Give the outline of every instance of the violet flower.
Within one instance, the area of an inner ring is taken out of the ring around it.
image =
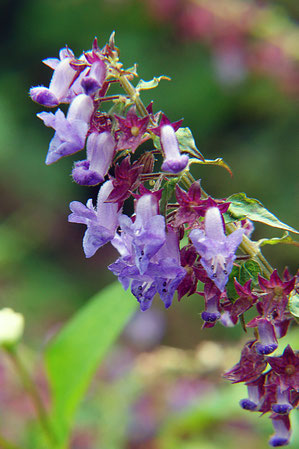
[[[46,112],[40,113],[36,115],[43,121],[46,126],[51,127],[56,131],[55,134],[50,143],[48,153],[46,159],[46,164],[49,165],[55,162],[61,158],[75,153],[84,148],[86,136],[89,128],[89,123],[93,110],[93,102],[91,98],[85,94],[81,94],[75,97],[70,106],[66,118],[60,109],[57,110],[55,114]]]
[[[263,355],[267,355],[271,353],[277,349],[278,345],[277,339],[274,327],[272,323],[268,320],[260,317],[256,317],[248,323],[247,322],[247,327],[258,327],[259,340],[256,345],[256,350],[259,354]]]
[[[68,216],[68,221],[74,223],[85,224],[87,227],[83,240],[83,246],[84,252],[87,258],[93,256],[98,249],[105,244],[113,239],[118,225],[118,220],[120,212],[117,204],[105,202],[113,187],[112,185],[112,181],[106,181],[99,191],[96,208],[94,208],[91,199],[88,200],[86,206],[77,201],[70,202],[70,208],[73,213]]]
[[[188,164],[189,159],[187,155],[181,155],[178,140],[175,133],[179,128],[183,120],[177,122],[171,123],[169,119],[163,114],[159,126],[156,128],[151,129],[151,131],[158,135],[160,139],[161,144],[164,155],[164,160],[161,168],[165,171],[173,173],[178,173],[185,169]]]
[[[94,132],[90,134],[87,140],[86,150],[87,152],[87,160],[76,162],[72,174],[74,181],[81,185],[96,185],[104,181],[104,178],[108,171],[111,165],[115,148],[115,140],[109,131],[105,131],[101,133]]]
[[[131,282],[131,291],[140,304],[141,311],[145,311],[150,307],[155,294],[158,292],[166,308],[170,306],[176,289],[186,274],[185,270],[181,267],[180,263],[178,241],[176,234],[170,228],[166,234],[164,245],[150,259],[147,264],[146,270],[141,274],[135,262],[134,240],[135,236],[124,233],[120,236],[118,235],[113,239],[112,244],[120,251],[121,256],[116,262],[108,267],[118,278],[126,290]]]
[[[229,275],[232,269],[236,251],[240,243],[241,243],[244,231],[242,229],[238,229],[229,235],[225,236],[221,213],[217,207],[212,207],[207,210],[204,223],[205,225],[205,231],[198,229],[194,229],[191,231],[189,236],[196,249],[201,256],[201,263],[206,271],[209,278],[213,281],[220,291],[224,291],[226,283],[228,282]]]
[[[81,80],[81,86],[83,87],[84,91],[87,95],[93,95],[97,90],[101,88],[106,77],[106,67],[105,62],[98,58],[95,62],[93,62],[89,71]]]
[[[66,98],[70,87],[75,77],[76,72],[72,67],[70,63],[74,60],[74,54],[69,48],[60,49],[59,57],[60,55],[60,60],[55,58],[49,58],[44,60],[43,62],[54,70],[49,87],[41,86],[34,87],[30,89],[30,95],[32,100],[47,107],[54,107],[63,102],[68,102]]]
[[[144,195],[136,202],[136,218],[133,224],[131,219],[125,215],[120,216],[120,225],[122,230],[125,234],[129,234],[132,238],[132,245],[134,250],[135,262],[140,274],[144,274],[147,269],[150,260],[154,255],[162,246],[165,242],[165,218],[158,214],[158,203],[154,195],[148,194],[149,195]]]
[[[248,398],[240,400],[240,405],[243,409],[251,411],[256,411],[259,407],[263,398],[265,390],[264,385],[265,378],[262,374],[256,381],[251,382],[247,384],[248,396]]]
[[[289,417],[286,415],[278,415],[274,414],[271,416],[273,425],[275,432],[275,434],[270,438],[269,443],[272,447],[279,447],[284,446],[289,444],[290,436],[291,436],[290,423]]]

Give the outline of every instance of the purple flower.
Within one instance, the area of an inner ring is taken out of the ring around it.
[[[123,233],[131,236],[134,253],[135,264],[139,270],[140,274],[144,274],[147,269],[150,260],[163,245],[166,237],[165,232],[165,218],[158,214],[158,203],[154,195],[148,194],[149,195],[144,195],[136,202],[136,218],[134,222],[124,214],[120,218],[120,225]],[[123,238],[127,238],[125,234]]]
[[[74,59],[74,54],[70,49],[66,48],[60,50],[60,59],[52,58],[45,59],[43,62],[54,70],[49,88],[42,86],[34,87],[30,89],[30,95],[32,100],[47,107],[54,107],[63,102],[68,102],[66,98],[70,87],[76,75],[76,71],[72,68],[71,63]]]
[[[171,305],[174,293],[186,273],[180,264],[178,239],[174,231],[169,229],[166,235],[164,244],[150,259],[147,264],[146,270],[141,274],[140,270],[135,262],[134,238],[137,237],[125,233],[120,236],[118,235],[113,239],[112,244],[120,251],[121,256],[116,262],[108,267],[119,279],[126,290],[131,282],[131,291],[140,304],[141,311],[145,311],[149,308],[156,293],[158,292],[166,308]]]
[[[45,125],[53,128],[56,132],[50,143],[48,153],[46,159],[46,164],[49,165],[55,162],[61,158],[75,153],[84,148],[86,136],[89,128],[89,123],[93,110],[93,102],[91,98],[84,94],[79,94],[72,102],[68,111],[67,117],[65,117],[62,111],[58,109],[55,114],[44,112],[37,114],[38,117],[43,120]]]
[[[117,204],[109,203],[105,202],[113,187],[111,180],[104,183],[99,191],[96,208],[94,208],[91,199],[88,200],[86,206],[77,201],[70,202],[70,208],[72,212],[68,218],[69,222],[84,224],[88,226],[83,239],[83,247],[86,257],[90,257],[94,255],[97,250],[102,246],[113,239],[118,225],[118,220],[120,212]]]
[[[274,327],[272,323],[268,320],[264,318],[260,317],[256,317],[247,323],[247,327],[258,327],[259,340],[256,345],[256,350],[259,354],[263,355],[267,355],[271,353],[277,349],[278,345],[277,339]]]
[[[274,414],[271,416],[273,425],[275,432],[275,434],[270,438],[269,443],[272,447],[279,447],[283,446],[288,445],[291,436],[290,423],[289,417],[286,415],[278,415]]]
[[[161,121],[158,127],[150,130],[160,136],[160,140],[162,148],[164,155],[164,160],[161,168],[165,171],[173,173],[178,173],[185,169],[188,164],[189,159],[187,155],[181,155],[178,140],[175,133],[180,126],[183,120],[173,123],[171,123],[167,117],[163,113]]]
[[[273,412],[277,413],[282,415],[287,414],[293,409],[293,407],[290,402],[290,390],[282,390],[280,386],[278,386],[276,392],[276,401],[273,405],[272,403],[272,408]]]
[[[72,174],[74,181],[81,185],[95,185],[102,182],[110,167],[113,158],[115,147],[115,142],[113,137],[109,131],[105,131],[101,133],[94,132],[90,134],[87,140],[86,151],[87,149],[87,160],[76,162]]]
[[[95,62],[92,63],[91,67],[86,75],[82,78],[81,82],[81,86],[82,86],[86,95],[90,95],[94,94],[97,90],[101,88],[106,77],[106,65],[102,60],[98,58]]]
[[[228,278],[233,266],[233,262],[235,258],[235,253],[240,243],[241,243],[244,231],[242,229],[238,229],[231,234],[227,236],[224,234],[224,230],[221,213],[217,207],[212,207],[207,210],[205,217],[205,231],[198,229],[194,229],[191,231],[189,236],[196,249],[201,256],[201,263],[206,271],[209,278],[213,281],[220,291],[224,291]]]
[[[240,400],[240,405],[243,409],[251,411],[256,411],[259,407],[263,398],[265,390],[264,386],[265,376],[261,376],[255,381],[251,382],[247,384],[248,396],[248,398]]]

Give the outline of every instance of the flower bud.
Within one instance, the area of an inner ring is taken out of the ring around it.
[[[8,348],[14,345],[19,341],[22,336],[24,328],[24,318],[22,314],[14,312],[11,308],[5,308],[0,311],[0,346]]]

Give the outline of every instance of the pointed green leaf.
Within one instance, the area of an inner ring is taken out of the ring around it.
[[[52,396],[52,407],[51,418],[59,443],[57,448],[61,449],[65,447],[76,410],[86,391],[92,377],[110,346],[115,340],[137,307],[137,303],[130,293],[124,291],[121,285],[117,282],[110,285],[103,290],[74,316],[50,344],[45,354],[46,365]]]
[[[187,127],[183,128],[179,128],[176,132],[176,136],[178,140],[181,152],[186,152],[198,159],[198,158],[202,160],[203,161],[205,161],[204,157],[198,149],[195,143],[191,130]]]
[[[163,75],[162,76],[156,77],[149,81],[145,81],[141,79],[140,80],[135,88],[138,92],[142,90],[147,90],[155,88],[159,85],[159,83],[162,79],[167,80],[172,80],[168,77]]]
[[[299,232],[293,228],[282,222],[274,215],[265,208],[258,200],[247,197],[245,193],[238,193],[232,195],[227,198],[227,201],[231,202],[228,211],[232,218],[236,220],[247,218],[253,221],[257,221],[268,225],[269,226],[282,229],[296,233],[299,233]]]
[[[261,239],[256,242],[258,246],[263,246],[268,244],[273,245],[275,245],[281,243],[294,245],[299,247],[299,242],[292,239],[288,232],[285,232],[282,237],[276,237],[268,239],[267,238]]]
[[[258,275],[260,272],[260,267],[258,263],[253,260],[247,260],[239,266],[234,265],[231,273],[229,277],[229,280],[226,286],[226,290],[228,298],[232,301],[235,301],[238,297],[234,284],[234,278],[243,286],[250,278],[253,282],[252,285],[256,285],[258,281]]]
[[[203,161],[195,159],[190,159],[190,164],[195,163],[205,165],[213,165],[222,167],[226,169],[232,177],[232,171],[227,163],[221,158],[215,158],[217,159],[213,160],[206,159]]]

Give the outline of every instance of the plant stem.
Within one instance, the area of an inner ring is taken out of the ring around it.
[[[5,439],[1,434],[0,436],[0,445],[1,449],[22,449],[19,447]]]
[[[241,243],[240,248],[244,253],[249,255],[253,260],[257,261],[261,269],[262,275],[269,279],[273,269],[260,251],[259,247],[246,236],[244,235]],[[142,117],[148,115],[147,111],[141,99],[139,94],[131,83],[125,75],[121,75],[119,78],[120,83],[125,91],[130,97],[135,104],[138,111]],[[191,173],[187,169],[181,177],[181,181],[189,188],[195,180]],[[232,223],[226,224],[226,229],[229,234],[233,232],[237,229],[236,225]],[[202,189],[202,198],[208,198],[208,194]]]
[[[31,399],[34,406],[39,423],[45,435],[49,441],[51,445],[54,445],[56,439],[50,424],[47,413],[45,409],[38,391],[19,355],[16,346],[11,348],[6,348],[6,351],[12,362],[21,380],[24,387]]]

